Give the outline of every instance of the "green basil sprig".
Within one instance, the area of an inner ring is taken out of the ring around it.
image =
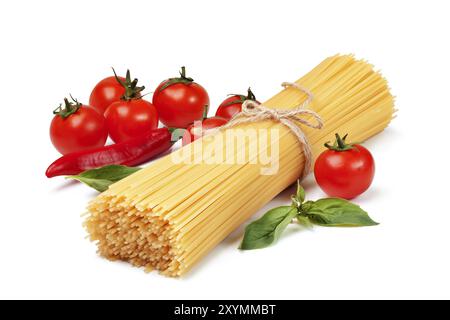
[[[315,224],[323,226],[373,226],[378,224],[369,217],[368,213],[355,204],[343,199],[337,198],[326,198],[315,201],[305,201],[305,191],[298,182],[297,192],[292,197],[292,205],[278,207],[270,210],[259,219],[251,223],[246,227],[244,237],[240,246],[241,250],[248,250],[264,248],[276,242],[289,224],[294,221],[307,227],[309,227]]]
[[[136,167],[130,167],[119,165],[110,165],[95,169],[85,171],[78,175],[68,176],[65,178],[77,180],[87,185],[100,192],[106,191],[110,185],[136,172],[142,168]]]

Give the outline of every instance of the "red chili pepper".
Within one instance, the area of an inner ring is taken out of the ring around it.
[[[58,159],[49,166],[46,172],[47,178],[64,175],[76,175],[84,171],[114,164],[130,166],[135,166],[144,163],[157,155],[169,149],[173,144],[171,140],[171,132],[166,128],[160,128],[151,131],[141,136],[119,143],[98,148],[67,154]]]

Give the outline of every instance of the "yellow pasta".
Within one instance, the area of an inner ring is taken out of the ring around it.
[[[155,269],[168,276],[178,276],[184,274],[221,241],[240,225],[251,217],[255,212],[298,178],[304,169],[303,148],[289,129],[274,121],[267,120],[256,123],[243,124],[197,141],[153,163],[144,169],[116,183],[89,204],[85,225],[92,241],[96,241],[101,255],[112,260],[124,260],[148,270]],[[309,108],[320,114],[325,126],[320,130],[300,126],[310,141],[314,158],[323,150],[323,143],[332,140],[335,132],[349,133],[353,141],[363,141],[384,129],[392,119],[394,112],[393,98],[385,80],[367,63],[350,56],[336,55],[325,60],[296,83],[310,90],[315,96]],[[293,88],[286,88],[263,104],[268,107],[282,109],[294,108],[306,100],[306,95]],[[241,147],[230,148],[225,139],[230,132],[241,129],[256,132],[256,136],[249,135]],[[262,174],[264,165],[256,160],[278,150],[278,166],[275,174]],[[223,138],[225,144],[218,146],[218,141]],[[202,161],[195,162],[197,156]],[[218,157],[221,151],[223,158]]]

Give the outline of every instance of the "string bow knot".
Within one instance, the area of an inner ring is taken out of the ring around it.
[[[323,126],[323,122],[320,116],[315,112],[307,108],[313,100],[313,94],[307,89],[295,83],[283,82],[282,86],[286,88],[291,87],[295,88],[303,92],[307,95],[307,99],[302,104],[295,108],[288,110],[269,108],[253,100],[246,100],[242,105],[242,111],[234,116],[228,123],[219,128],[220,130],[227,129],[240,124],[255,122],[266,120],[276,120],[291,130],[295,135],[302,146],[305,160],[305,166],[301,178],[304,178],[309,172],[311,168],[312,156],[311,147],[299,124],[301,124],[314,129],[321,129]],[[307,118],[312,117],[315,121],[314,123]]]

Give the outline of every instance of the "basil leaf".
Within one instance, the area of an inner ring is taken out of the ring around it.
[[[308,201],[302,206],[302,210],[310,220],[312,222],[324,226],[368,226],[379,225],[369,217],[368,213],[355,204],[343,199],[337,198],[326,198],[315,201]]]
[[[95,169],[85,171],[79,175],[67,176],[66,179],[73,179],[81,182],[87,185],[100,192],[106,191],[110,185],[136,172],[142,168],[136,167],[130,167],[118,165],[110,165]]]
[[[300,225],[304,226],[304,227],[309,229],[313,227],[313,225],[309,218],[306,216],[298,215],[297,217],[297,221]]]
[[[241,244],[240,249],[247,250],[257,249],[266,247],[278,240],[281,234],[294,217],[297,215],[297,208],[290,206],[281,206],[268,211],[263,217],[251,223],[246,227],[244,237]]]
[[[304,188],[300,185],[300,180],[297,180],[297,188],[296,197],[300,203],[303,203],[305,199],[305,192]]]

